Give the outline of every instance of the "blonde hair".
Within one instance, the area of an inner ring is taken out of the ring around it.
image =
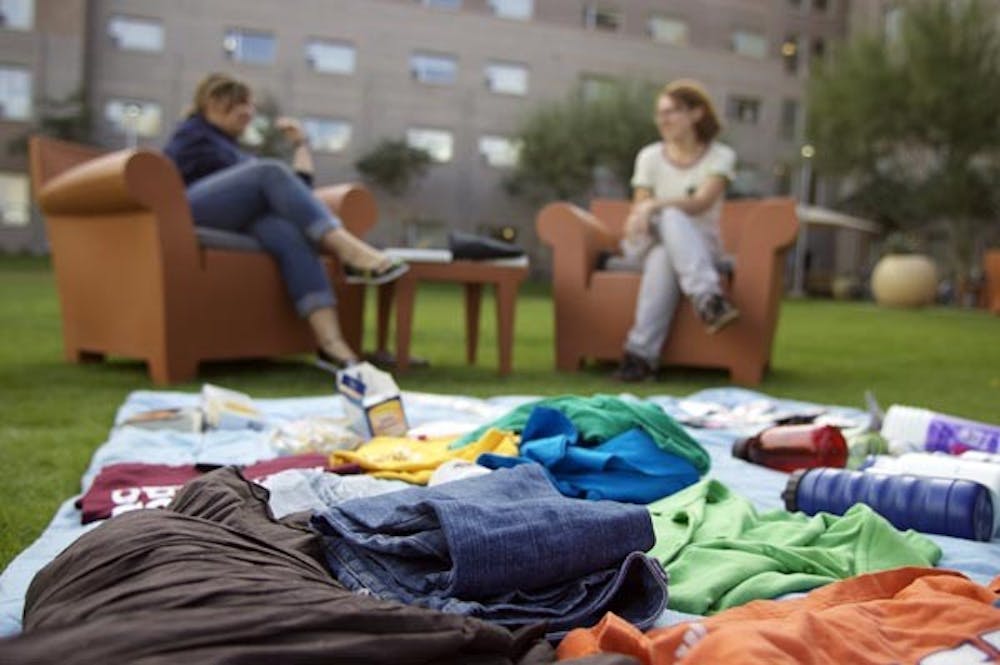
[[[693,109],[702,108],[702,116],[695,124],[694,129],[699,141],[705,144],[710,143],[721,131],[722,127],[712,101],[704,87],[700,82],[692,79],[678,79],[666,85],[660,92],[658,97],[668,96],[676,103],[685,107]]]
[[[211,73],[200,82],[194,92],[191,105],[186,111],[186,115],[204,114],[211,101],[223,102],[227,110],[238,104],[245,103],[251,99],[251,88],[243,81],[224,73]]]

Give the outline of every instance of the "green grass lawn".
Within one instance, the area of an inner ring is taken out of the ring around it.
[[[63,362],[57,299],[47,262],[38,259],[0,258],[0,473],[0,569],[40,534],[61,501],[79,491],[79,479],[96,447],[105,440],[115,411],[131,390],[150,388],[144,364],[122,359],[99,365],[72,366]],[[759,389],[772,395],[860,407],[864,389],[873,389],[883,404],[900,403],[918,405],[986,421],[996,421],[1000,399],[1000,318],[976,311],[945,309],[898,311],[880,309],[871,304],[822,301],[787,301],[783,306],[771,373]],[[397,380],[404,390],[456,393],[484,396],[500,394],[590,394],[601,392],[663,393],[681,395],[728,382],[725,372],[671,370],[658,382],[626,387],[608,379],[609,368],[593,368],[573,375],[553,372],[552,307],[545,285],[526,285],[519,301],[513,375],[503,378],[496,377],[495,321],[492,299],[484,302],[479,366],[465,366],[460,292],[457,287],[422,286],[418,295],[412,350],[431,361],[431,368],[415,370]],[[279,361],[205,366],[198,382],[176,387],[196,391],[203,380],[262,396],[322,395],[332,390],[332,378],[308,365],[302,357]]]

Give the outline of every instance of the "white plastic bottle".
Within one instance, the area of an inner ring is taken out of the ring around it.
[[[988,489],[992,497],[994,506],[1000,507],[1000,464],[937,452],[938,453],[909,453],[896,457],[879,455],[870,457],[863,468],[865,472],[873,472],[897,475],[909,475],[967,480],[979,483]],[[994,537],[1000,534],[1000,509],[994,512]]]
[[[938,451],[957,455],[969,450],[991,453],[1000,453],[1000,426],[981,423],[916,407],[893,405],[888,410],[882,424],[881,435],[889,441],[889,451],[894,454],[919,451]]]
[[[960,455],[960,458],[970,460],[990,463],[1000,465],[1000,453],[989,453],[978,451],[966,451]]]

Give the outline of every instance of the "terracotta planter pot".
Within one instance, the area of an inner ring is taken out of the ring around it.
[[[933,303],[936,295],[937,283],[937,273],[935,264],[929,257],[917,254],[890,254],[879,260],[873,271],[871,279],[871,288],[876,301],[881,305],[896,307],[919,307]]]

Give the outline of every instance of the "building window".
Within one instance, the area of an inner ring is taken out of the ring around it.
[[[458,69],[457,59],[453,56],[418,52],[411,55],[410,62],[411,73],[414,79],[423,83],[438,85],[451,85],[456,82]]]
[[[730,96],[727,101],[727,117],[732,120],[742,124],[757,124],[760,116],[761,103],[760,99],[746,96]]]
[[[160,105],[156,103],[147,101],[127,99],[110,99],[105,106],[105,119],[118,131],[128,136],[155,137],[160,133],[162,113]]]
[[[9,173],[0,173],[0,225],[17,227],[26,226],[30,220],[29,186],[27,177],[23,174]]]
[[[676,45],[686,45],[688,42],[688,24],[684,21],[663,16],[654,15],[649,18],[648,25],[648,31],[651,38],[657,42]]]
[[[584,9],[584,13],[583,17],[584,27],[588,29],[611,32],[618,32],[622,26],[622,21],[621,12],[616,9],[596,4],[587,4]]]
[[[489,0],[490,6],[496,16],[503,18],[526,20],[530,19],[533,15],[533,8],[534,4],[533,0]]]
[[[756,32],[739,30],[732,33],[731,44],[733,52],[745,56],[763,59],[767,57],[768,51],[767,41],[764,35]]]
[[[825,57],[826,49],[825,41],[821,38],[816,38],[813,43],[812,54],[814,60],[821,60]]]
[[[23,30],[32,30],[34,18],[34,0],[0,0],[0,27],[8,29]]]
[[[302,123],[311,149],[318,152],[338,153],[344,151],[350,142],[352,134],[352,125],[348,122],[334,119],[313,117],[304,117]]]
[[[781,48],[781,55],[786,73],[793,75],[798,72],[799,52],[798,37],[795,35],[788,35],[783,42]]]
[[[521,147],[520,142],[502,136],[492,135],[482,135],[479,140],[479,153],[490,166],[501,168],[511,168],[517,165]]]
[[[826,12],[829,4],[827,0],[812,0],[812,7],[815,11],[820,12]]]
[[[782,107],[780,131],[782,138],[790,140],[794,140],[797,136],[799,119],[799,104],[797,100],[787,99],[782,102]]]
[[[486,85],[490,91],[503,94],[520,95],[526,95],[528,90],[528,68],[522,65],[506,63],[489,63],[485,69]]]
[[[583,75],[580,81],[580,93],[583,102],[587,103],[612,97],[617,93],[618,87],[614,79],[608,77],[596,75]]]
[[[421,128],[412,128],[407,130],[406,138],[407,144],[411,147],[425,150],[434,162],[443,163],[451,161],[453,154],[453,137],[451,132],[444,130]]]
[[[418,0],[423,6],[431,7],[454,10],[460,9],[462,5],[462,0]]]
[[[223,48],[227,58],[239,62],[250,64],[270,64],[274,62],[276,53],[276,41],[272,33],[239,29],[231,29],[226,31],[223,43]]]
[[[802,0],[788,0],[788,3],[791,8],[795,10],[800,10],[803,4]]]
[[[32,80],[30,71],[24,68],[0,65],[0,119],[13,120],[29,120],[32,113]]]
[[[121,16],[114,16],[108,22],[108,33],[115,46],[122,50],[130,50],[152,52],[162,51],[164,47],[164,29],[159,21]]]
[[[351,43],[318,39],[311,39],[306,46],[306,60],[312,70],[320,73],[351,74],[355,71],[356,59],[356,49]]]

